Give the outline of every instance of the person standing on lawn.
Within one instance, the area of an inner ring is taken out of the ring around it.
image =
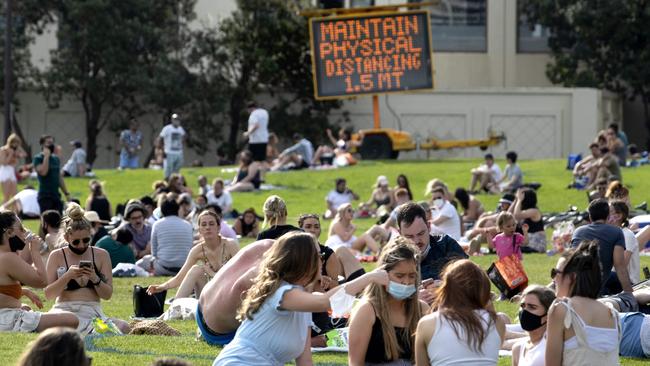
[[[129,122],[129,129],[123,130],[120,135],[120,143],[121,147],[119,169],[135,169],[139,168],[139,158],[138,154],[142,147],[143,134],[138,129],[138,124],[136,118],[132,118]]]
[[[39,184],[38,193],[38,201],[41,212],[52,209],[62,213],[63,207],[59,190],[63,192],[66,198],[69,199],[70,195],[66,187],[63,177],[60,172],[60,158],[54,153],[55,149],[54,138],[48,135],[43,135],[39,141],[42,151],[35,156],[33,160],[34,169],[36,170]]]
[[[257,162],[261,165],[266,161],[267,156],[267,145],[269,141],[269,134],[268,129],[269,119],[269,115],[268,111],[258,106],[258,104],[254,101],[249,101],[247,104],[247,108],[249,113],[248,126],[247,130],[243,134],[244,137],[248,139],[248,150],[252,152],[252,161]]]
[[[175,113],[171,115],[171,123],[165,126],[160,133],[159,140],[162,140],[164,144],[164,177],[166,180],[174,173],[178,173],[183,165],[183,149],[186,138],[186,133],[181,125],[181,121],[179,115]]]

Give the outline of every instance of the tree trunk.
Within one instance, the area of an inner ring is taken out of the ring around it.
[[[648,133],[648,135],[646,139],[646,145],[645,147],[646,151],[650,150],[650,94],[643,94],[641,99],[643,103],[643,118],[645,123],[645,127]]]
[[[101,111],[102,105],[97,99],[85,93],[82,99],[86,120],[86,142],[87,164],[92,165],[96,159],[97,155],[97,136],[99,132],[98,128],[101,116]]]

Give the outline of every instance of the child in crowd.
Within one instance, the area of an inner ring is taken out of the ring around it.
[[[497,218],[497,226],[500,232],[490,240],[490,246],[495,249],[499,259],[502,259],[513,254],[517,256],[519,260],[522,260],[521,246],[527,242],[528,225],[524,224],[522,227],[523,235],[517,232],[516,231],[516,222],[514,216],[508,212],[501,212]]]

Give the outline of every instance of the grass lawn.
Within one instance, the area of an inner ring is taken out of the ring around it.
[[[393,185],[398,174],[407,174],[415,199],[424,199],[424,189],[427,181],[433,178],[443,179],[452,190],[459,186],[467,187],[469,180],[469,169],[479,164],[478,160],[448,160],[444,161],[428,161],[398,162],[390,161],[364,162],[354,167],[339,170],[277,173],[267,174],[266,181],[271,184],[286,187],[282,190],[234,194],[234,205],[239,211],[253,206],[259,214],[264,201],[269,194],[278,194],[287,202],[289,213],[289,223],[293,224],[301,213],[325,211],[324,196],[334,187],[334,179],[340,176],[346,178],[350,187],[364,199],[368,199],[377,175],[386,175]],[[94,358],[93,365],[146,365],[156,357],[175,356],[189,360],[195,365],[211,365],[219,350],[195,339],[195,322],[174,321],[169,324],[183,333],[182,337],[152,337],[132,336],[93,338],[87,339],[87,346]],[[545,212],[564,211],[571,203],[583,209],[586,205],[585,191],[569,190],[565,188],[571,179],[570,172],[564,169],[566,162],[559,160],[521,161],[526,181],[543,183],[538,194],[539,207]],[[146,170],[130,171],[100,170],[95,173],[105,184],[105,191],[113,205],[151,193],[152,181],[162,178],[162,172]],[[127,319],[133,314],[132,289],[134,284],[146,285],[164,281],[160,278],[114,279],[114,291],[112,300],[103,302],[103,308],[109,316]],[[0,333],[0,359],[12,364],[18,358],[25,346],[35,335]],[[632,202],[650,201],[650,194],[643,184],[650,180],[650,170],[646,168],[624,170],[625,183],[630,187]],[[545,284],[549,282],[549,269],[554,265],[556,258],[539,254],[526,256],[525,264],[531,283]],[[230,179],[234,172],[223,172],[220,167],[206,168],[190,168],[182,170],[194,191],[198,175],[206,175],[210,181],[217,176]],[[88,194],[87,179],[66,179],[66,183],[73,196],[84,202]],[[316,354],[314,358],[314,364],[347,364],[346,354]],[[518,307],[514,304],[499,302],[496,308],[515,318]],[[487,209],[494,208],[499,197],[481,194],[480,198]],[[494,255],[472,258],[486,269],[494,259]],[[374,220],[360,219],[355,222],[362,229],[370,227]],[[639,360],[623,359],[622,365],[642,365],[647,363]],[[641,266],[650,266],[650,257],[642,257]],[[26,223],[33,231],[39,226],[35,220]],[[510,358],[502,358],[499,365],[510,365]],[[325,234],[330,222],[323,222]],[[53,302],[47,302],[44,309],[49,309]],[[167,296],[174,296],[172,290]]]

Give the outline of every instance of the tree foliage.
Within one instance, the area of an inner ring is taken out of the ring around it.
[[[331,110],[340,107],[340,102],[335,101],[319,102],[314,99],[307,20],[298,14],[297,7],[280,0],[239,0],[238,10],[218,25],[216,29],[204,28],[197,39],[197,43],[209,48],[210,52],[203,52],[208,58],[213,71],[227,83],[228,111],[230,129],[227,141],[228,152],[231,158],[239,148],[241,131],[246,117],[245,110],[246,101],[258,97],[270,98],[271,107],[270,112],[271,123],[270,128],[282,136],[291,136],[295,131],[313,139],[322,138],[324,129],[329,126],[328,115]]]
[[[646,127],[650,132],[650,67],[650,14],[650,0],[631,0],[619,1],[597,0],[590,1],[580,0],[528,0],[519,3],[530,24],[540,24],[549,28],[551,34],[548,43],[553,55],[553,61],[547,65],[547,75],[552,82],[573,87],[592,87],[608,89],[631,99],[640,98],[644,105]]]

